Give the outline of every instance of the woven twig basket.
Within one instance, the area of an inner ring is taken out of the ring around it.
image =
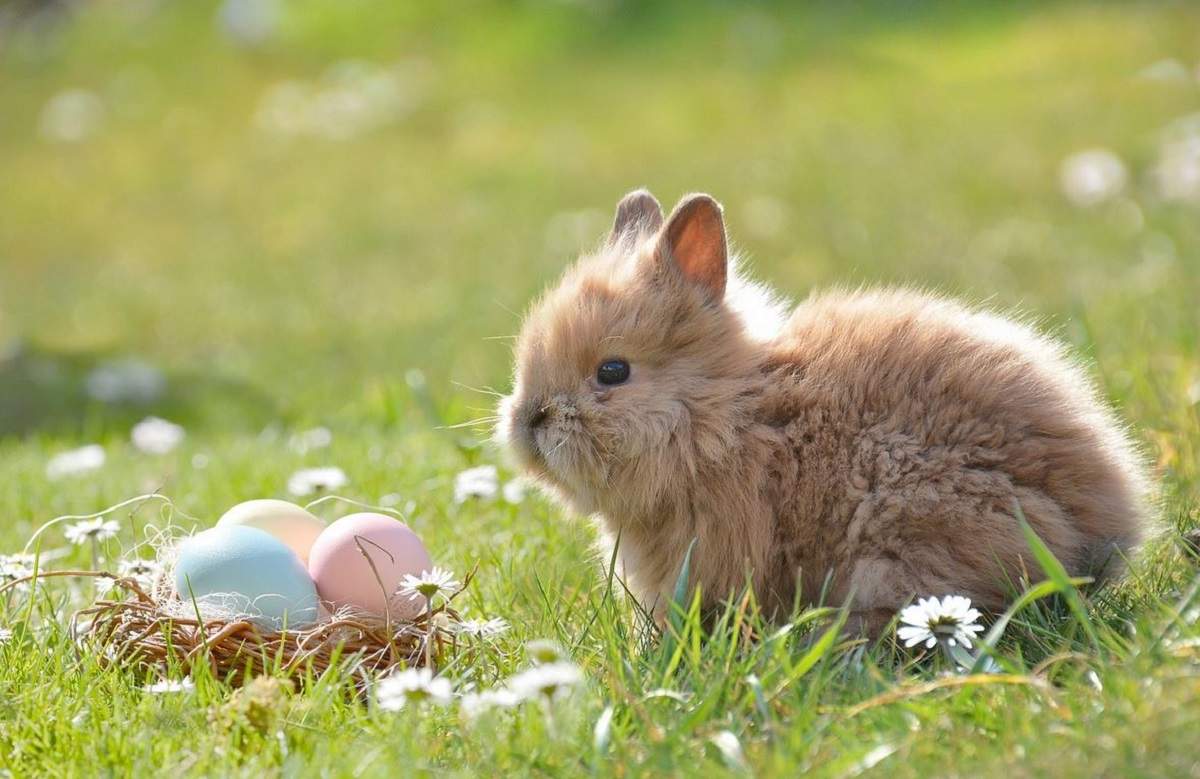
[[[154,672],[163,677],[172,666],[191,674],[198,664],[205,663],[217,678],[236,683],[266,673],[299,678],[310,674],[315,677],[338,664],[349,670],[360,686],[395,668],[435,665],[457,646],[454,628],[461,618],[449,603],[469,585],[473,573],[465,577],[462,587],[441,605],[415,619],[383,619],[373,616],[338,613],[302,630],[271,631],[244,618],[181,617],[181,602],[176,596],[159,594],[161,588],[152,586],[150,594],[136,579],[103,572],[75,570],[41,572],[6,585],[3,589],[36,579],[60,577],[93,577],[113,580],[114,587],[125,592],[125,598],[100,598],[74,615],[72,628],[81,646],[92,648],[103,662]]]

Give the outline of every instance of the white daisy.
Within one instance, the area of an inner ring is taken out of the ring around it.
[[[499,488],[498,472],[495,465],[484,465],[468,469],[461,472],[455,477],[454,494],[455,503],[460,504],[472,498],[490,499],[495,496]]]
[[[131,439],[134,446],[140,451],[150,454],[166,454],[175,448],[185,438],[185,430],[181,426],[160,418],[151,416],[144,419],[133,427],[131,431]]]
[[[457,634],[479,639],[488,639],[499,635],[507,631],[510,627],[506,620],[499,618],[492,618],[484,620],[474,619],[461,621],[452,628]]]
[[[1124,188],[1128,179],[1127,169],[1120,157],[1107,149],[1097,148],[1075,153],[1064,160],[1060,169],[1060,184],[1064,193],[1073,204],[1082,207],[1092,206],[1117,196]]]
[[[445,677],[435,677],[428,667],[400,671],[392,674],[379,681],[376,690],[376,697],[379,708],[394,711],[402,709],[408,703],[419,705],[427,702],[439,705],[448,705],[453,699],[451,683]]]
[[[46,467],[46,476],[52,480],[84,473],[98,469],[104,465],[106,458],[105,449],[97,444],[92,444],[57,454],[48,461]]]
[[[479,692],[467,692],[460,698],[460,709],[466,717],[473,718],[493,708],[511,708],[520,704],[523,699],[510,689],[504,686]]]
[[[410,600],[431,600],[439,595],[447,597],[460,587],[460,583],[453,578],[454,574],[449,570],[435,566],[432,570],[423,572],[418,576],[406,575],[400,585],[399,590],[400,594],[409,596]]]
[[[31,555],[16,554],[12,555],[0,555],[0,587],[26,577],[32,575],[33,558]],[[15,589],[28,589],[28,582],[15,586]]]
[[[186,693],[194,690],[195,686],[190,677],[185,677],[181,680],[162,680],[152,684],[142,687],[143,691],[152,694],[163,694]]]
[[[158,561],[133,558],[120,560],[118,564],[118,574],[122,577],[132,578],[144,588],[152,586],[162,572],[162,566]]]
[[[507,687],[522,700],[535,700],[541,698],[552,700],[568,695],[572,689],[583,681],[582,671],[575,664],[565,661],[557,661],[536,666],[513,676],[509,679]]]
[[[4,628],[0,628],[0,645],[7,643],[12,640],[13,633],[11,629]]]
[[[288,480],[288,490],[292,495],[303,496],[319,492],[335,490],[348,484],[348,478],[341,468],[332,466],[297,470]]]
[[[69,542],[80,545],[90,542],[102,542],[114,537],[120,529],[120,524],[115,520],[105,520],[101,518],[85,520],[67,526],[64,532],[66,538]]]
[[[304,454],[311,450],[328,447],[332,442],[333,437],[331,431],[327,428],[322,426],[303,431],[292,435],[289,441],[289,449],[298,454]]]
[[[546,664],[566,660],[567,656],[561,645],[549,639],[537,639],[526,643],[526,649],[527,653],[534,664]]]
[[[910,605],[901,611],[900,618],[903,625],[897,629],[897,637],[904,642],[906,647],[912,647],[923,643],[927,648],[931,648],[941,641],[952,647],[960,644],[970,649],[972,641],[984,627],[977,622],[981,615],[979,611],[971,607],[971,600],[963,596],[951,595],[940,599],[933,597],[919,600],[918,604]]]
[[[86,140],[99,130],[104,121],[106,110],[103,100],[95,93],[84,89],[72,88],[58,93],[45,104],[40,115],[39,132],[44,139],[64,143],[76,143]]]

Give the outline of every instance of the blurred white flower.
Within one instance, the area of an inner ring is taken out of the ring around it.
[[[560,644],[550,639],[536,639],[526,643],[526,651],[531,661],[535,664],[545,664],[557,662],[567,659],[567,654]]]
[[[1137,77],[1149,81],[1169,82],[1173,81],[1184,82],[1190,81],[1191,74],[1186,66],[1177,59],[1168,58],[1157,61],[1145,67],[1137,73]]]
[[[5,644],[12,640],[13,633],[11,629],[5,628],[0,628],[0,645]]]
[[[299,470],[290,477],[288,483],[288,492],[299,497],[317,492],[335,490],[348,484],[348,479],[344,471],[338,467],[320,467]]]
[[[479,639],[488,639],[499,635],[507,631],[510,627],[508,622],[501,618],[491,618],[484,620],[473,619],[461,621],[454,625],[453,629],[457,634]]]
[[[904,642],[906,647],[912,647],[923,643],[926,648],[932,648],[941,640],[951,647],[960,645],[969,649],[975,636],[984,629],[977,622],[981,615],[979,611],[971,607],[971,600],[963,596],[951,595],[940,599],[933,597],[919,600],[918,604],[910,605],[900,612],[902,626],[897,629],[897,637]]]
[[[461,712],[469,718],[473,718],[492,708],[512,708],[522,703],[522,698],[505,686],[479,692],[469,692],[463,695],[460,701]]]
[[[140,451],[151,454],[166,454],[175,448],[185,438],[185,431],[183,427],[163,419],[151,416],[144,419],[135,425],[131,431],[131,439],[135,447]]]
[[[456,475],[454,489],[454,501],[460,504],[472,498],[482,498],[489,499],[495,497],[499,488],[499,482],[497,468],[493,465],[482,465],[465,470]]]
[[[98,469],[104,465],[106,458],[105,450],[99,444],[92,444],[57,454],[48,461],[46,467],[46,474],[48,478],[55,479],[84,473]]]
[[[748,766],[739,740],[735,734],[727,730],[722,730],[709,737],[709,741],[716,749],[727,767],[738,770],[745,770]]]
[[[67,526],[64,532],[67,541],[79,545],[94,541],[99,542],[105,541],[116,536],[120,529],[120,524],[115,520],[105,520],[101,517],[78,522]]]
[[[45,105],[42,110],[39,123],[39,131],[42,137],[55,142],[74,143],[84,141],[93,135],[101,126],[105,117],[105,106],[100,97],[91,91],[80,89],[69,89],[55,95]]]
[[[391,67],[382,67],[355,60],[346,60],[333,64],[316,84],[292,80],[278,83],[265,93],[256,111],[254,121],[259,130],[282,135],[311,136],[334,140],[345,140],[396,121],[409,113],[416,104],[423,88],[425,68],[418,63],[408,63]]]
[[[31,555],[16,554],[14,555],[0,555],[0,587],[32,575],[33,571],[33,559]],[[28,582],[16,585],[13,589],[22,590],[28,589]]]
[[[147,362],[132,358],[105,362],[99,365],[88,374],[85,380],[85,388],[89,396],[102,402],[111,403],[148,403],[162,396],[166,388],[166,378],[160,370]]]
[[[1184,117],[1171,123],[1164,132],[1158,159],[1153,170],[1153,179],[1159,194],[1165,201],[1200,201],[1200,113]]]
[[[508,679],[507,688],[524,701],[542,699],[549,701],[564,697],[583,681],[582,671],[574,664],[563,660],[535,666]]]
[[[298,454],[304,454],[311,450],[328,447],[332,442],[333,437],[331,432],[328,428],[321,426],[293,434],[289,440],[289,449]]]
[[[144,589],[151,587],[159,577],[163,570],[163,566],[157,560],[148,560],[137,558],[127,558],[119,561],[117,574],[122,577],[132,578]]]
[[[1117,155],[1107,149],[1092,149],[1075,153],[1064,160],[1060,169],[1060,184],[1065,195],[1074,204],[1081,207],[1092,206],[1113,198],[1124,189],[1128,176],[1125,164]]]
[[[410,600],[431,600],[438,596],[447,597],[452,594],[460,587],[460,583],[454,579],[451,571],[435,566],[432,570],[423,572],[418,576],[406,575],[399,587],[400,594],[409,596]]]
[[[526,496],[528,487],[528,483],[524,478],[518,477],[505,483],[502,492],[505,501],[511,504],[519,504],[523,502]]]
[[[394,711],[399,710],[409,703],[416,705],[427,703],[446,705],[453,700],[452,687],[449,681],[443,677],[435,677],[430,669],[426,668],[401,670],[388,676],[378,682],[376,690],[376,697],[379,708]]]
[[[142,688],[144,692],[155,694],[165,694],[186,693],[194,690],[195,686],[190,677],[185,677],[181,680],[163,680],[147,685]]]
[[[221,29],[236,42],[247,45],[256,45],[266,42],[276,35],[282,15],[282,9],[278,0],[225,0],[218,12],[218,21]]]

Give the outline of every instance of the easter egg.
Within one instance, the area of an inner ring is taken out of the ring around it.
[[[304,565],[292,550],[267,532],[249,526],[229,525],[206,530],[180,542],[175,568],[175,585],[181,599],[188,601],[194,598],[203,611],[207,607],[246,616],[261,626],[276,629],[283,627],[298,628],[311,624],[317,619],[319,602],[314,585]]]
[[[356,513],[339,519],[328,526],[315,541],[309,554],[309,571],[321,598],[335,610],[346,607],[380,616],[413,618],[421,612],[424,605],[396,592],[405,575],[416,575],[432,569],[432,562],[422,542],[412,530],[395,518],[376,513]]]
[[[240,503],[228,510],[217,522],[217,527],[237,525],[253,527],[267,532],[292,549],[306,565],[309,552],[314,541],[326,527],[325,523],[301,507],[286,501],[270,499],[258,499]]]

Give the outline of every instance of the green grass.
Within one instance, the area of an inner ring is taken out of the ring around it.
[[[92,512],[152,489],[171,497],[177,514],[207,524],[240,499],[286,495],[287,477],[300,466],[335,464],[351,477],[344,496],[372,504],[395,495],[440,563],[479,574],[464,599],[473,614],[503,616],[514,625],[491,658],[448,668],[456,683],[489,683],[525,666],[524,642],[553,637],[587,673],[587,687],[547,718],[534,706],[466,725],[455,710],[383,712],[354,703],[337,673],[294,696],[265,688],[261,707],[205,676],[190,695],[146,695],[136,674],[102,668],[64,632],[88,586],[54,583],[0,605],[0,623],[17,626],[18,638],[0,646],[0,769],[15,775],[160,774],[714,774],[740,772],[709,741],[726,729],[739,739],[749,771],[765,776],[940,775],[1195,776],[1200,770],[1200,636],[1195,561],[1182,552],[1177,534],[1200,523],[1200,223],[1195,205],[1160,201],[1150,180],[1164,126],[1200,109],[1198,81],[1139,79],[1143,67],[1173,57],[1193,69],[1200,10],[1185,4],[774,4],[472,3],[438,11],[410,3],[297,1],[272,43],[238,48],[218,32],[210,3],[99,4],[56,26],[0,34],[0,341],[0,551],[15,551],[50,517]],[[591,549],[591,529],[543,501],[453,503],[453,474],[473,464],[503,462],[476,431],[445,428],[490,413],[493,397],[467,388],[507,387],[510,336],[527,301],[604,228],[620,193],[645,184],[666,201],[702,188],[723,200],[733,237],[762,276],[795,297],[823,284],[914,283],[1032,314],[1094,362],[1094,373],[1144,447],[1161,489],[1161,532],[1118,586],[1037,599],[1015,614],[995,647],[1003,678],[962,678],[885,642],[873,648],[838,638],[819,614],[798,614],[786,634],[759,623],[749,600],[735,604],[706,636],[685,608],[668,636],[652,642]],[[344,141],[271,135],[252,121],[262,95],[281,80],[318,81],[331,64],[351,58],[400,68],[413,104],[401,119]],[[1091,209],[1072,207],[1058,189],[1058,164],[1071,152],[1100,145],[1121,155],[1132,174],[1123,198]],[[151,405],[97,403],[81,387],[96,364],[127,355],[151,362],[167,374],[167,393]],[[39,114],[52,95],[76,86],[98,94],[108,109],[99,130],[79,145],[39,138]],[[143,455],[128,444],[129,425],[151,412],[185,425],[187,442],[166,456]],[[44,468],[52,454],[92,441],[106,445],[108,462],[92,474],[50,482]],[[132,547],[160,516],[151,505],[129,514],[107,555]],[[286,445],[290,434],[320,423],[334,431],[332,446],[300,455]],[[67,551],[52,567],[88,564],[90,555],[49,531],[45,549]],[[611,705],[611,732],[597,744],[592,728]],[[331,519],[350,508],[326,503],[318,510]]]

